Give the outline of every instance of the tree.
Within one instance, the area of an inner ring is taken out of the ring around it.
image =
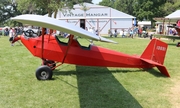
[[[56,19],[56,13],[63,8],[65,8],[72,9],[73,5],[79,3],[86,2],[90,2],[93,0],[16,0],[18,4],[18,9],[22,12],[23,12],[36,13],[36,14],[43,11],[49,14],[47,15],[50,17],[51,17],[53,12],[55,12],[54,16]]]
[[[134,6],[134,13],[136,17],[140,20],[145,20],[143,19],[153,21],[153,18],[156,17],[164,17],[171,13],[180,8],[180,0],[136,0],[137,3]]]
[[[135,4],[133,8],[134,8],[134,13],[137,18],[142,21],[143,20],[148,20],[152,21],[154,17],[159,17],[163,16],[163,13],[161,11],[162,7],[165,3],[167,1],[163,0],[135,0],[136,3]]]
[[[65,7],[69,9],[72,9],[73,5],[77,3],[86,2],[92,3],[92,0],[0,0],[0,14],[1,14],[0,18],[0,22],[5,21],[10,18],[21,14],[35,14],[44,15],[48,13],[49,18],[51,16],[53,12],[55,12],[54,17],[55,19],[56,17],[56,13],[60,10]],[[21,24],[16,22],[14,24],[16,25],[16,23],[19,24]]]
[[[21,13],[17,10],[17,6],[16,3],[11,0],[0,0],[0,21],[1,25],[5,24],[8,20],[9,19],[12,17],[17,16],[15,15],[20,15]]]
[[[164,4],[162,8],[162,12],[164,13],[164,16],[166,16],[175,11],[178,9],[180,9],[180,0],[167,0],[165,4]]]
[[[134,15],[133,10],[134,12],[133,5],[135,4],[134,0],[115,0],[113,7],[113,8],[123,12],[127,13],[131,15]]]
[[[51,16],[53,11],[55,10],[65,2],[60,2],[60,0],[16,0],[16,1],[18,5],[18,10],[19,10],[23,13],[35,14],[39,14],[39,12],[41,12],[40,14],[44,14],[49,13],[49,16]]]
[[[113,7],[114,1],[115,0],[103,0],[98,4],[104,6]]]

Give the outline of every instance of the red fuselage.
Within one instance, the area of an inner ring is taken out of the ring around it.
[[[175,28],[178,34],[179,37],[180,35],[180,26],[179,28]]]
[[[44,38],[44,44],[43,53],[43,58],[42,56],[42,37],[31,38],[27,39],[23,36],[21,36],[21,40],[22,42],[33,55],[37,57],[55,61],[60,62],[62,62],[64,57],[64,63],[80,65],[87,66],[91,66],[110,67],[119,67],[138,68],[149,68],[154,67],[153,65],[149,64],[146,63],[141,60],[140,57],[136,56],[132,56],[108,49],[92,45],[91,44],[88,48],[86,47],[81,46],[78,41],[73,39],[71,44],[68,50],[68,43],[66,44],[61,42],[54,36],[45,35]]]

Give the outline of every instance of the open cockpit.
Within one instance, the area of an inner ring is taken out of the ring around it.
[[[86,44],[88,43],[84,41],[88,41],[80,38],[78,38],[74,37],[72,40],[71,46],[72,45],[77,47],[81,47],[81,48],[89,50],[91,45],[92,44]],[[69,46],[67,45],[71,42],[70,39],[72,38],[69,37],[65,38],[61,36],[55,36],[56,41],[60,44],[58,45],[66,45]]]

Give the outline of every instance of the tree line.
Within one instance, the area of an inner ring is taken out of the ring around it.
[[[178,9],[180,9],[180,0],[102,0],[102,2],[98,3],[101,5],[108,6],[118,10],[134,16],[137,17],[138,20],[143,21],[141,20],[146,20],[153,21],[153,18],[156,17],[164,17],[177,10]]]
[[[51,16],[53,12],[57,13],[59,9],[60,10],[62,10],[64,8],[72,9],[74,4],[80,4],[84,2],[91,3],[92,3],[92,0],[0,0],[0,24],[3,25],[20,25],[19,23],[8,20],[12,17],[23,14],[35,14],[44,15],[48,13],[48,16]],[[156,17],[164,17],[175,11],[180,8],[180,0],[102,0],[99,4],[99,5],[111,7],[115,9],[131,15],[136,17],[139,21],[146,20],[153,21],[153,18]],[[56,13],[55,16],[52,17],[56,17]]]

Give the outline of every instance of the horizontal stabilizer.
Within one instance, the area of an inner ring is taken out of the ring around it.
[[[166,27],[172,28],[176,27],[174,26],[169,25],[169,26]]]
[[[169,77],[170,77],[170,76],[165,66],[163,66],[166,53],[168,45],[166,43],[156,39],[152,39],[148,46],[147,47],[142,54],[140,58],[144,61],[151,65],[151,67],[152,67],[156,66],[160,71],[163,74]]]
[[[142,61],[143,59],[143,61],[148,63],[149,64],[156,66],[161,73],[168,77],[170,77],[170,76],[166,68],[166,67],[161,64],[158,63],[151,60],[141,58]]]
[[[88,39],[100,41],[105,42],[114,43],[118,43],[111,40],[104,38],[100,36],[98,36],[83,29],[74,25],[67,23],[67,22],[52,18],[45,16],[38,15],[26,14],[27,15],[23,15],[17,16],[13,18],[10,19],[26,24],[30,24],[36,26],[47,28],[60,31],[64,32],[77,36],[84,38],[88,38]]]
[[[162,66],[156,66],[162,74],[166,75],[167,77],[171,77],[170,76],[165,66],[161,65]]]

